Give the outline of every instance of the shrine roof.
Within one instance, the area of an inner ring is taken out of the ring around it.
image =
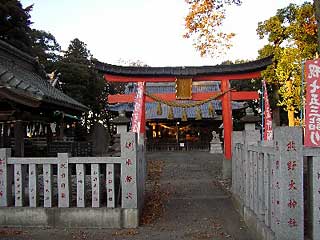
[[[17,101],[21,104],[33,106],[39,106],[39,104],[51,106],[59,110],[64,109],[74,111],[88,111],[87,107],[65,94],[51,85],[45,78],[40,75],[39,68],[41,68],[37,62],[36,59],[23,52],[7,43],[0,40],[0,94],[5,97],[13,101]]]
[[[176,91],[176,87],[174,82],[157,83],[147,82],[146,85],[146,90],[149,94],[168,93],[175,93]],[[221,91],[220,90],[220,82],[216,81],[209,81],[211,82],[205,81],[198,81],[192,83],[192,93],[211,92]],[[137,84],[135,83],[128,83],[125,88],[125,94],[127,94],[136,93],[137,89]]]
[[[100,62],[96,62],[95,65],[96,69],[101,72],[107,74],[111,74],[123,76],[142,76],[146,77],[165,76],[176,76],[187,77],[198,76],[215,75],[232,74],[247,73],[261,71],[267,68],[272,62],[272,56],[270,56],[265,58],[249,62],[238,64],[215,65],[213,66],[190,66],[168,67],[149,67],[127,66],[121,66],[104,63]]]

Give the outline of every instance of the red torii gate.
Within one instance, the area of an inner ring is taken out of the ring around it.
[[[222,109],[224,132],[224,151],[226,160],[231,160],[232,154],[231,150],[232,136],[232,112],[231,101],[244,100],[250,100],[259,99],[259,94],[255,91],[242,91],[238,92],[234,91],[230,91],[230,80],[247,80],[261,77],[261,71],[273,62],[271,57],[266,58],[241,64],[225,65],[190,67],[131,67],[121,66],[99,63],[96,64],[96,68],[103,73],[106,81],[111,82],[174,82],[178,79],[183,78],[192,78],[192,81],[221,81],[221,87],[220,92],[213,92],[193,93],[191,100],[198,101],[207,99],[217,94],[226,93],[218,98],[222,101]],[[134,102],[134,94],[126,94],[118,95],[109,95],[108,100],[109,103],[130,103]],[[170,101],[176,100],[176,95],[173,93],[163,93],[161,94],[154,94],[158,97]],[[145,110],[143,112],[141,127],[141,132],[144,133],[145,129]],[[153,101],[152,99],[144,95],[144,103],[142,108],[145,109],[145,102]]]

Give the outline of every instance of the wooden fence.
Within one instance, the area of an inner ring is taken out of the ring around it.
[[[69,157],[68,153],[59,153],[57,157],[43,158],[23,158],[11,157],[10,153],[10,149],[0,149],[0,212],[5,208],[16,208],[20,207],[39,208],[81,208],[88,209],[92,208],[125,209],[132,209],[140,211],[143,205],[144,197],[144,189],[146,173],[146,168],[144,146],[138,144],[136,133],[121,133],[121,157]],[[15,225],[13,220],[9,224],[5,218],[0,218],[0,225]],[[117,226],[125,225],[127,223],[119,223]]]
[[[301,128],[293,127],[281,127],[275,129],[273,143],[264,143],[252,144],[252,136],[259,136],[259,131],[245,131],[241,133],[235,133],[233,141],[233,149],[232,190],[234,198],[240,203],[240,209],[248,225],[259,234],[261,239],[279,239],[283,240],[290,239],[303,239],[307,238],[315,239],[319,239],[320,233],[320,148],[305,148],[302,141],[303,137]]]

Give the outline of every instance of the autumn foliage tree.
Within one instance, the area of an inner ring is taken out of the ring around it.
[[[217,56],[224,53],[228,49],[232,46],[231,41],[230,41],[235,34],[233,33],[226,33],[222,31],[221,26],[225,18],[226,6],[231,5],[240,5],[242,0],[185,0],[189,7],[189,11],[185,19],[185,33],[183,37],[193,39],[193,43],[195,47],[200,53],[201,56]]]
[[[263,22],[258,23],[257,33],[261,39],[267,38],[268,42],[259,52],[261,58],[272,55],[274,56],[273,62],[262,74],[266,81],[272,86],[278,106],[283,107],[284,110],[288,112],[288,118],[290,126],[294,125],[294,116],[300,111],[301,101],[301,83],[302,63],[307,59],[312,59],[315,55],[317,48],[317,28],[313,5],[310,3],[305,3],[300,6],[295,4],[291,4],[287,7],[277,11],[276,15]]]

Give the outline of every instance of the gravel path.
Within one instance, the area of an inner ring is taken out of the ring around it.
[[[68,239],[121,239],[152,240],[161,239],[165,240],[178,239],[194,240],[197,239],[230,239],[249,240],[253,239],[248,232],[248,230],[234,208],[229,194],[221,186],[218,180],[221,173],[222,159],[222,155],[218,154],[210,154],[206,152],[164,152],[160,153],[148,153],[147,158],[151,165],[160,162],[164,165],[160,175],[160,179],[149,181],[147,187],[149,191],[148,195],[161,202],[156,205],[159,214],[153,215],[153,220],[142,226],[137,229],[124,229],[120,230],[114,229],[89,230],[27,229],[0,229],[0,239],[49,239],[57,240]],[[11,234],[6,234],[6,231],[11,231]]]

